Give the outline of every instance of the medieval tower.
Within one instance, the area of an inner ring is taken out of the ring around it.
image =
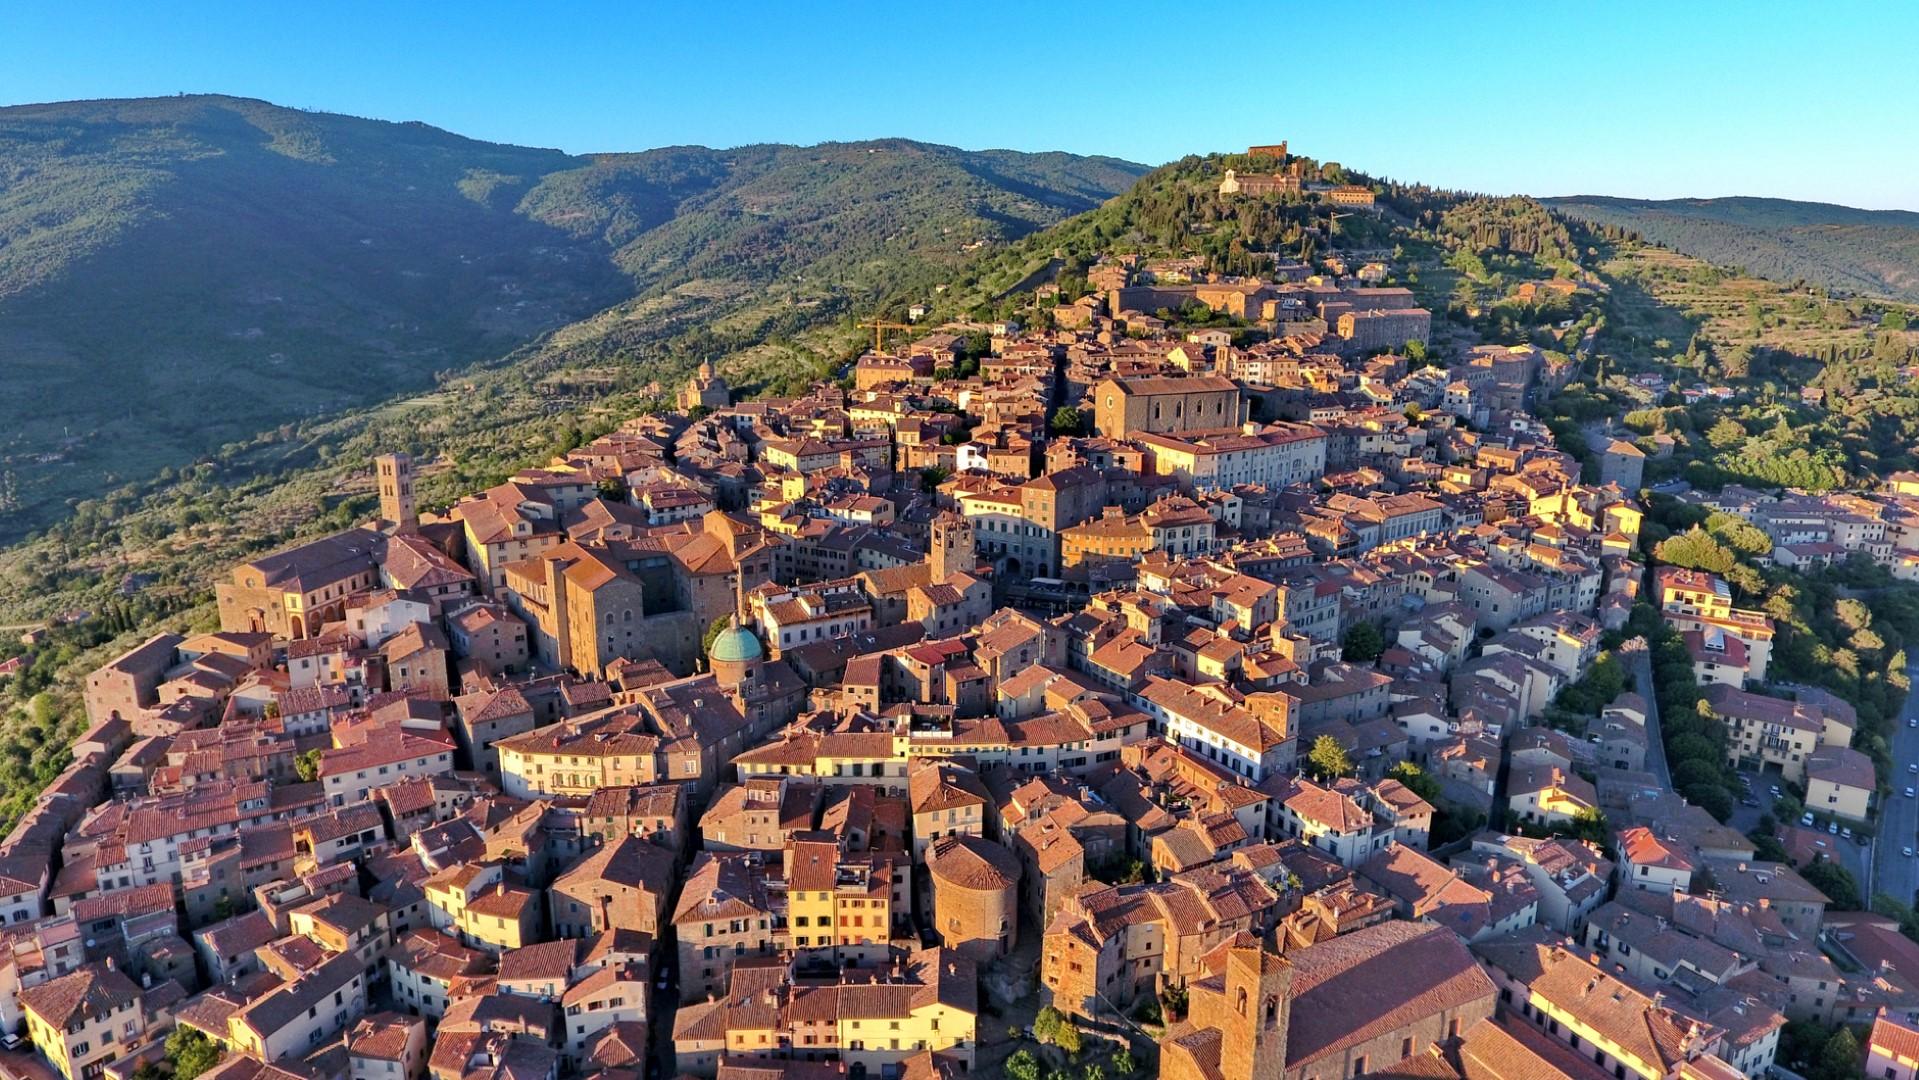
[[[1220,1070],[1223,1080],[1282,1080],[1286,1064],[1293,970],[1289,960],[1254,943],[1230,947],[1225,973],[1226,1015],[1220,1019]]]
[[[380,504],[380,516],[384,524],[394,532],[401,534],[417,532],[419,524],[413,488],[413,469],[411,456],[403,451],[378,456],[375,461]]]
[[[976,540],[972,524],[963,517],[948,510],[935,517],[930,526],[930,581],[942,584],[958,573],[972,573],[977,567]]]

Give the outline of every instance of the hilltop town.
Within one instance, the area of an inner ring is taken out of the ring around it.
[[[422,1080],[792,1080],[1161,1075],[1177,1080],[1325,1080],[1364,1076],[1726,1080],[1767,1074],[1789,1023],[1870,1027],[1871,1076],[1919,1061],[1919,948],[1892,919],[1839,906],[1815,882],[1839,865],[1870,878],[1869,838],[1914,771],[1868,754],[1856,704],[1771,673],[1779,612],[1741,606],[1726,573],[1647,560],[1647,467],[1666,447],[1605,423],[1569,429],[1544,413],[1590,359],[1591,331],[1568,351],[1443,335],[1390,248],[1263,256],[1252,274],[1223,274],[1202,257],[1102,252],[1074,296],[1041,282],[1026,321],[947,319],[931,297],[837,374],[797,396],[746,398],[709,362],[655,412],[436,509],[417,494],[429,463],[395,450],[372,462],[378,518],[235,564],[217,588],[218,630],[156,634],[92,672],[72,761],[0,844],[0,1074],[16,1080]],[[1770,565],[1808,570],[1859,559],[1919,580],[1919,476],[1861,491],[1660,493],[1750,528]],[[1218,181],[1221,198],[1308,200],[1340,217],[1386,215],[1370,185],[1331,182],[1276,144]],[[1658,673],[1676,666],[1696,691],[1676,718],[1713,760],[1670,760]],[[1517,294],[1577,306],[1604,283],[1558,275],[1516,284]],[[1701,805],[1721,781],[1743,786],[1737,806]]]

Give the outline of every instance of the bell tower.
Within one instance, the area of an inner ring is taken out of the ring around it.
[[[379,493],[380,515],[384,523],[397,534],[418,532],[419,524],[413,489],[413,465],[410,455],[404,452],[395,452],[377,456],[375,460],[377,485]]]
[[[1291,962],[1256,943],[1231,946],[1225,971],[1226,1013],[1221,1020],[1220,1070],[1223,1080],[1281,1080],[1285,1074],[1293,971]]]
[[[936,516],[931,523],[929,560],[932,583],[943,583],[956,573],[972,573],[978,565],[976,540],[972,524],[963,517],[950,511],[945,511]]]

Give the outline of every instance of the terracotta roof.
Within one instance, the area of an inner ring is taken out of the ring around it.
[[[1481,1001],[1490,1015],[1496,989],[1457,935],[1442,926],[1391,920],[1339,936],[1292,955],[1294,1001],[1286,1055],[1289,1072],[1428,1017],[1466,1009]]]
[[[1869,1051],[1881,1052],[1887,1056],[1904,1059],[1908,1061],[1919,1060],[1919,1027],[1902,1022],[1882,1008],[1873,1025],[1868,1040]]]
[[[90,965],[42,984],[19,991],[20,1003],[55,1028],[61,1029],[78,1019],[94,1019],[131,1003],[140,995],[139,987],[125,975],[105,965]]]
[[[565,984],[579,960],[581,942],[577,938],[529,945],[503,952],[500,957],[498,977],[500,981],[552,980]]]
[[[425,1020],[415,1017],[407,1017],[390,1011],[369,1014],[356,1021],[346,1036],[346,1045],[349,1056],[395,1062],[402,1061],[413,1031],[418,1029],[423,1046],[425,1041]]]
[[[933,843],[927,854],[927,865],[937,885],[948,884],[965,889],[985,891],[1008,889],[1016,885],[1020,877],[1020,861],[1006,848],[992,841],[969,835],[962,834],[939,838]]]

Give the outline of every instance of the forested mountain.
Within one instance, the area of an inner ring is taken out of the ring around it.
[[[1831,290],[1919,301],[1919,213],[1904,211],[1872,211],[1828,204],[1745,197],[1654,201],[1592,196],[1579,196],[1541,200],[1570,217],[1634,234],[1675,251],[1786,283],[1802,280]]]
[[[1093,206],[1128,185],[1144,169],[1111,159],[955,149],[896,140],[811,147],[676,148],[588,157],[474,141],[427,126],[299,111],[244,99],[196,96],[0,108],[0,376],[0,539],[55,520],[68,501],[181,464],[266,429],[403,395],[625,301],[628,308],[561,335],[568,349],[616,356],[645,338],[645,297],[708,282],[735,304],[768,285],[806,321],[881,287],[961,261],[968,246],[1004,242]]]

